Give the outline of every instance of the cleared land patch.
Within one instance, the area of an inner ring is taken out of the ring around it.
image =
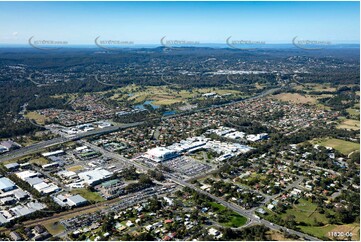
[[[315,104],[317,103],[317,99],[312,97],[308,95],[303,95],[296,93],[280,93],[282,94],[278,94],[271,97],[273,98],[282,101],[289,102],[305,104],[307,103],[310,104]]]
[[[79,170],[83,169],[83,166],[79,165],[75,165],[77,166],[73,166],[66,169],[69,171],[71,171],[75,172]]]
[[[39,158],[38,158],[30,160],[30,163],[36,164],[40,166],[44,165],[49,163],[49,162],[46,158],[42,157],[41,157]]]
[[[47,120],[45,116],[41,115],[36,112],[29,112],[24,116],[31,120],[34,120],[37,124],[44,125],[46,120]]]
[[[78,189],[74,189],[70,192],[73,194],[78,194],[82,196],[89,201],[94,202],[100,202],[105,200],[98,194],[99,193],[89,191],[88,189],[84,188],[80,188]]]
[[[59,234],[60,233],[65,231],[65,227],[61,224],[58,222],[48,222],[50,223],[43,224],[47,230],[48,230],[50,234],[55,235]]]

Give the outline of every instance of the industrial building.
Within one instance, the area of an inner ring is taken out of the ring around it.
[[[63,206],[75,207],[84,205],[88,203],[88,201],[80,195],[73,195],[65,194],[61,194],[59,195],[54,197],[53,200],[61,206],[65,207]]]
[[[5,177],[1,177],[0,180],[0,188],[1,192],[6,192],[16,189],[16,187],[15,183],[14,183],[9,179]]]
[[[83,172],[78,174],[79,178],[80,178],[84,181],[83,182],[91,186],[96,185],[109,178],[114,174],[102,168],[96,168],[96,169],[89,171]]]

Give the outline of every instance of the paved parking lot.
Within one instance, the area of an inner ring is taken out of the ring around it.
[[[189,177],[199,175],[208,171],[212,168],[210,165],[205,164],[201,163],[190,157],[182,156],[174,159],[170,160],[164,162],[163,165],[173,170]]]

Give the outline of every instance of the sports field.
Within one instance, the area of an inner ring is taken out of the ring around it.
[[[360,150],[360,144],[358,143],[347,141],[339,139],[331,138],[325,138],[321,139],[315,139],[311,141],[311,143],[316,144],[327,147],[331,147],[346,155],[350,154],[351,152]]]

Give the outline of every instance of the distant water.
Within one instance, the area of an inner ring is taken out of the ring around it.
[[[160,107],[151,103],[154,101],[150,100],[145,101],[143,104],[135,105],[134,108],[137,109],[142,110],[146,110],[146,107],[143,105],[147,105],[147,104],[152,106],[153,109],[157,109]]]
[[[274,49],[293,48],[297,48],[291,43],[267,43],[263,45],[257,45],[255,49]],[[231,48],[225,43],[200,43],[202,44],[193,45],[179,46],[175,46],[175,48],[180,47],[187,48],[194,48],[198,47],[203,48]],[[151,49],[160,48],[165,48],[159,44],[135,44],[129,46],[119,47],[119,49],[124,49],[126,50],[147,48]],[[360,48],[360,43],[335,43],[330,45],[324,46],[323,45],[324,49],[353,48]],[[94,45],[83,45],[69,45],[63,46],[62,50],[63,49],[100,49]],[[0,48],[8,49],[10,48],[14,49],[23,48],[34,49],[30,45],[22,44],[17,45],[11,44],[0,44]],[[243,45],[244,49],[248,45]]]
[[[177,114],[176,113],[176,111],[167,111],[163,113],[163,116],[168,116]]]

